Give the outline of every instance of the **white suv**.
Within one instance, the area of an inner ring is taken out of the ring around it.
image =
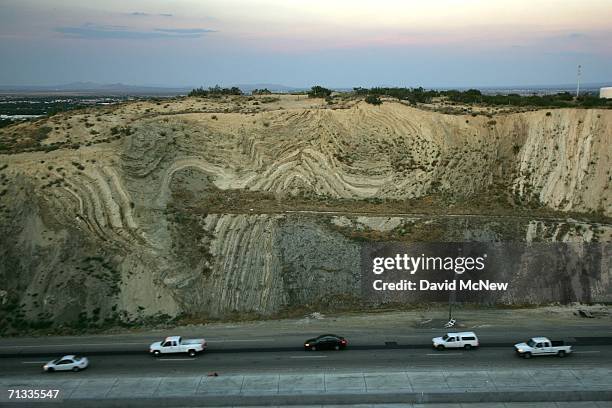
[[[432,339],[433,347],[438,350],[450,349],[455,348],[463,348],[468,350],[474,347],[479,347],[479,342],[478,338],[474,332],[461,332],[457,333],[448,333],[441,337],[437,337]]]

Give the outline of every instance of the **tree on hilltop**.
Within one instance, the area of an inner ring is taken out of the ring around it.
[[[218,84],[213,87],[209,87],[207,90],[202,87],[196,88],[191,91],[187,96],[196,97],[216,96],[225,95],[242,95],[242,91],[238,87],[224,88],[219,86]]]
[[[251,93],[253,95],[268,95],[272,94],[272,92],[266,88],[262,88],[264,89],[253,89]]]
[[[332,90],[316,85],[318,86],[313,86],[309,92],[308,91],[308,96],[312,98],[325,98],[331,95],[332,91]]]

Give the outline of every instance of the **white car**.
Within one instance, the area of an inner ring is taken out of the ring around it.
[[[66,355],[62,357],[51,361],[47,363],[43,367],[44,371],[48,372],[61,371],[72,371],[77,372],[84,369],[88,367],[89,363],[88,359],[85,357],[81,357],[73,355]]]
[[[447,349],[462,348],[468,350],[474,348],[479,347],[479,341],[477,335],[473,332],[458,332],[454,333],[448,333],[441,337],[437,337],[432,339],[432,345],[434,349],[441,350]]]
[[[180,336],[170,336],[159,342],[152,343],[149,348],[149,352],[155,356],[165,354],[186,353],[190,356],[194,357],[197,353],[205,351],[207,347],[207,342],[203,339],[184,339]]]
[[[532,356],[549,355],[554,355],[560,357],[564,357],[572,352],[571,345],[567,345],[562,341],[552,341],[545,337],[535,337],[523,343],[519,343],[514,345],[515,350],[518,355],[525,358],[531,358]]]

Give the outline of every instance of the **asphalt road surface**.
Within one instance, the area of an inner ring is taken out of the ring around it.
[[[208,378],[209,374],[218,373],[220,379],[231,378],[231,375],[274,374],[318,375],[322,373],[351,375],[368,372],[389,373],[423,371],[423,376],[442,371],[447,373],[473,371],[475,376],[494,370],[503,370],[550,375],[578,370],[608,373],[612,365],[612,328],[607,321],[574,321],[565,326],[526,319],[523,324],[492,327],[471,327],[479,336],[481,347],[475,350],[432,350],[430,338],[444,334],[447,330],[409,327],[398,322],[375,328],[356,324],[342,326],[341,321],[307,326],[290,321],[278,323],[227,324],[178,328],[166,331],[159,330],[130,334],[24,338],[0,338],[0,380],[11,383],[35,383],[39,380],[60,380],[67,383],[86,384],[107,381],[123,384],[127,381],[158,380],[181,382],[180,378]],[[575,353],[564,358],[554,356],[538,357],[526,360],[515,355],[512,344],[540,334],[571,343]],[[208,343],[208,351],[193,358],[183,355],[154,357],[148,354],[148,344],[170,334],[196,338],[204,337]],[[135,399],[110,401],[94,398],[84,405],[82,400],[74,401],[74,406],[114,406],[160,406],[160,400],[170,406],[202,406],[202,396],[197,395],[191,400]],[[42,364],[64,354],[82,354],[90,359],[91,367],[79,373],[69,372],[44,373]],[[349,341],[348,349],[339,351],[304,351],[302,346],[305,339],[328,332],[345,336]],[[346,394],[334,396],[333,403],[347,403]],[[245,401],[237,400],[216,405],[240,405]],[[356,402],[369,395],[355,394]],[[389,402],[384,398],[377,396],[376,402]],[[261,395],[253,400],[262,403]],[[549,398],[560,398],[554,392]],[[259,379],[267,376],[254,376]]]
[[[521,319],[516,319],[514,311],[509,321],[490,319],[467,328],[453,331],[475,331],[478,335],[481,346],[478,350],[438,351],[431,348],[431,338],[452,330],[410,327],[409,323],[401,321],[402,314],[387,316],[375,316],[364,322],[350,318],[330,318],[317,321],[290,320],[275,322],[227,323],[134,333],[54,337],[0,338],[0,377],[44,375],[41,371],[44,363],[65,354],[79,354],[89,357],[92,367],[81,373],[55,373],[68,376],[113,375],[154,376],[205,374],[210,372],[244,374],[256,372],[302,372],[328,370],[336,371],[446,369],[450,367],[478,369],[536,367],[549,368],[562,367],[567,368],[612,367],[612,328],[607,319],[568,319],[553,322],[527,315]],[[554,340],[564,340],[573,346],[574,353],[566,358],[547,356],[525,360],[515,356],[512,345],[535,336],[547,336]],[[149,344],[170,335],[181,335],[187,338],[206,338],[209,350],[195,358],[184,355],[165,356],[154,358],[148,354]],[[304,339],[330,332],[347,337],[349,342],[348,349],[340,351],[308,352],[303,350]],[[503,317],[503,312],[494,312]]]
[[[387,370],[412,370],[455,367],[464,369],[515,368],[573,368],[612,367],[612,346],[585,346],[576,348],[573,354],[562,359],[555,356],[537,357],[527,360],[515,356],[513,350],[506,347],[484,347],[478,350],[440,351],[428,349],[369,349],[311,352],[302,351],[230,352],[207,352],[194,358],[183,355],[164,356],[157,358],[150,356],[145,352],[140,354],[111,354],[90,356],[91,368],[79,373],[59,373],[47,374],[42,371],[42,365],[56,356],[51,354],[45,357],[25,357],[3,358],[1,361],[3,369],[0,373],[0,377],[14,377],[39,375],[99,376],[103,375],[114,376],[121,375],[138,376],[201,375],[215,372],[222,374],[252,372],[301,372],[328,370],[332,371]]]
[[[219,373],[285,372],[379,370],[410,370],[457,367],[474,369],[539,367],[546,368],[569,368],[612,367],[612,328],[606,324],[598,326],[562,328],[550,327],[538,332],[519,328],[490,329],[484,328],[477,330],[481,345],[477,350],[438,351],[431,348],[431,338],[443,334],[444,330],[432,329],[409,330],[408,334],[404,328],[391,328],[385,331],[366,329],[354,329],[337,332],[349,339],[348,349],[339,351],[303,351],[303,340],[323,333],[316,332],[275,334],[260,330],[225,329],[207,332],[210,336],[193,332],[192,337],[206,337],[209,346],[208,351],[193,358],[183,355],[163,356],[157,359],[148,354],[148,347],[151,342],[160,340],[164,335],[146,333],[138,334],[0,339],[0,377],[44,375],[41,368],[44,363],[65,354],[81,354],[90,358],[91,368],[80,373],[56,373],[51,375],[77,375],[86,377],[93,375],[167,376],[175,373],[181,375]],[[573,345],[574,353],[566,359],[550,356],[523,360],[514,354],[512,344],[537,335],[546,335],[554,339],[566,340]],[[166,335],[177,334],[169,331]]]
[[[150,344],[171,335],[180,335],[186,338],[206,338],[211,352],[245,352],[300,351],[305,340],[326,333],[333,333],[346,337],[352,349],[366,348],[370,349],[395,347],[404,348],[431,348],[431,338],[442,335],[450,331],[473,331],[477,333],[482,347],[509,347],[518,342],[537,336],[546,336],[555,340],[565,340],[577,346],[612,345],[612,326],[606,322],[582,325],[574,323],[563,326],[534,322],[529,326],[522,325],[518,322],[511,327],[473,327],[461,329],[419,329],[404,327],[400,325],[382,328],[358,327],[338,327],[333,322],[314,330],[307,328],[295,327],[273,330],[266,323],[245,325],[237,324],[192,329],[183,327],[177,329],[157,330],[143,333],[76,336],[56,336],[21,338],[0,338],[0,358],[18,355],[43,355],[67,353],[100,354],[138,354],[147,350]]]

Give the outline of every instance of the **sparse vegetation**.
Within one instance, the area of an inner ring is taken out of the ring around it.
[[[8,137],[5,142],[0,143],[0,151],[7,153],[16,153],[26,151],[34,151],[41,150],[46,151],[55,150],[57,143],[43,145],[42,142],[47,139],[49,134],[53,129],[52,127],[45,125],[30,128],[25,131],[23,131],[18,135],[14,134],[12,138],[8,139]]]
[[[193,89],[187,96],[194,97],[220,96],[227,95],[242,95],[242,91],[237,87],[223,88],[218,85],[214,86],[216,87],[212,87],[205,89],[202,87]]]
[[[85,171],[85,167],[81,164],[77,162],[72,161],[74,162],[70,163],[79,170],[83,171],[84,169]]]
[[[264,97],[260,99],[260,102],[264,104],[276,102],[280,101],[280,98],[276,97]]]
[[[427,90],[420,88],[354,88],[354,94],[359,95],[387,96],[415,103],[431,103],[434,98],[444,98],[452,102],[472,105],[477,104],[484,105],[530,107],[581,107],[585,108],[598,107],[612,107],[612,100],[599,98],[597,95],[586,93],[577,98],[568,92],[563,92],[555,94],[539,95],[499,94],[494,95],[484,94],[478,89],[470,89],[465,91],[453,90],[440,91],[434,90]]]

